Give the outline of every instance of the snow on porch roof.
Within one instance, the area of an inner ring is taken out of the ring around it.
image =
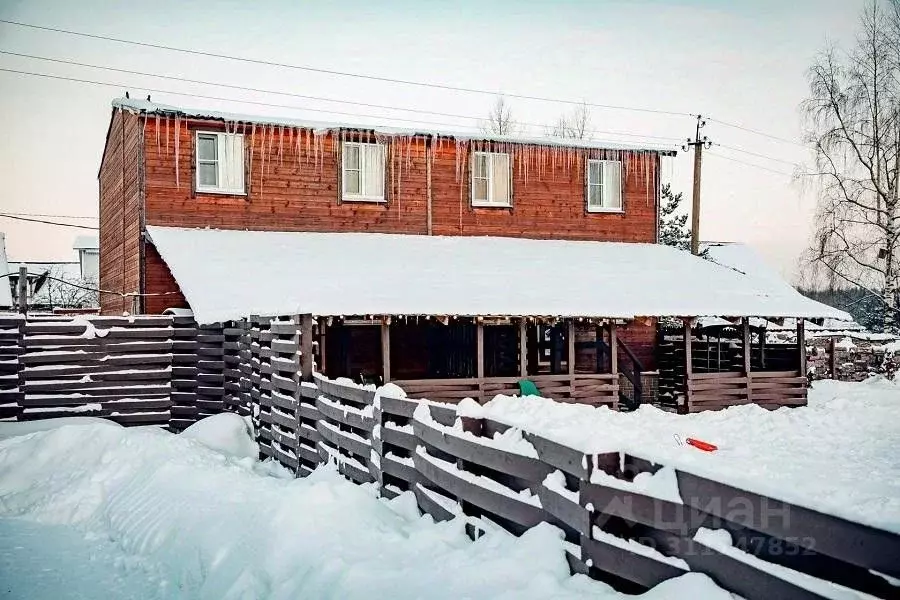
[[[308,129],[324,132],[342,129],[348,130],[371,131],[389,136],[429,136],[451,138],[461,141],[473,140],[573,148],[616,150],[640,152],[656,152],[669,157],[677,154],[677,145],[633,144],[596,140],[547,137],[525,137],[472,132],[433,129],[425,127],[401,127],[367,124],[336,122],[329,122],[224,112],[206,109],[180,107],[134,98],[117,98],[112,101],[113,107],[141,114],[213,120],[231,123],[261,124]]]
[[[493,237],[458,237],[357,233],[268,232],[175,228],[148,226],[147,231],[201,324],[239,318],[252,314],[271,315],[310,313],[318,315],[437,315],[568,316],[625,318],[641,316],[751,316],[849,319],[846,313],[808,299],[791,289],[773,290],[749,276],[666,246],[647,244],[520,239]]]

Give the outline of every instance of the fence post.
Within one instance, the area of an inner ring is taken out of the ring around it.
[[[27,267],[23,265],[19,267],[18,286],[18,311],[23,314],[26,314],[28,305],[27,296],[28,285],[27,282]]]
[[[742,317],[742,342],[744,375],[747,379],[746,388],[747,400],[752,403],[751,362],[751,356],[752,350],[749,317]]]
[[[807,375],[807,361],[805,337],[805,321],[801,318],[797,320],[797,338],[799,357],[799,368],[801,376],[806,377]],[[833,337],[832,340],[832,369],[834,364],[834,350]]]
[[[685,353],[685,394],[684,413],[689,413],[691,409],[691,398],[692,394],[691,389],[692,365],[692,333],[691,320],[687,318],[683,318],[683,338]]]
[[[313,320],[311,314],[304,314],[300,316],[299,324],[300,328],[300,357],[301,377],[302,381],[312,381],[313,363],[312,349],[313,327]]]

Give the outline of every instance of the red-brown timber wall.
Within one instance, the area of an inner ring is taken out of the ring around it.
[[[99,173],[100,255],[100,289],[123,293],[140,292],[140,233],[141,227],[140,210],[142,161],[141,156],[141,119],[136,115],[114,111],[111,119],[106,148]],[[131,300],[111,294],[101,294],[101,308],[103,314],[118,314],[132,310]]]
[[[191,119],[142,118],[125,112],[127,147],[143,145],[144,222],[149,225],[290,231],[346,231],[428,234],[426,138],[420,137],[381,139],[388,144],[386,203],[341,202],[339,137],[329,134],[314,139],[306,129],[300,137],[294,130],[262,125],[241,127],[247,146],[247,196],[196,193],[195,186],[194,142],[196,130],[222,131],[226,127],[220,122]],[[585,159],[605,157],[602,150],[540,150],[537,146],[481,143],[459,144],[446,139],[432,143],[432,232],[437,235],[490,235],[537,238],[643,242],[655,242],[659,156],[653,153],[624,155],[625,171],[622,213],[587,213],[585,198]],[[470,200],[469,152],[473,150],[509,151],[512,169],[512,208],[472,208]],[[186,305],[172,274],[151,245],[146,243],[142,284],[146,293],[179,293],[145,298],[143,306],[148,314]],[[123,288],[110,265],[126,265],[129,285],[136,286],[134,267],[139,259],[137,239],[139,197],[137,184],[129,194],[127,221],[129,241],[122,249],[103,250],[102,269],[117,290]],[[621,333],[651,369],[655,333],[652,327],[631,326]],[[129,159],[126,175],[133,178],[140,172],[137,156]],[[123,310],[114,296],[102,305],[105,313]],[[353,141],[374,141],[372,137],[348,134]],[[113,115],[113,131],[123,118],[118,110]],[[110,135],[108,154],[120,143]],[[124,218],[111,207],[113,220]]]

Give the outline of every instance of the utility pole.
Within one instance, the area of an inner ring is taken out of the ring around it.
[[[27,297],[28,286],[27,277],[27,266],[21,264],[19,268],[18,285],[18,311],[23,314],[27,313],[27,304],[28,306]]]
[[[693,192],[692,199],[691,226],[691,251],[693,255],[698,255],[700,251],[699,247],[701,179],[702,161],[702,152],[704,148],[709,148],[712,144],[707,136],[700,137],[700,130],[706,125],[706,121],[698,113],[694,140],[688,139],[683,147],[683,151],[687,151],[688,147],[692,147],[694,152]]]

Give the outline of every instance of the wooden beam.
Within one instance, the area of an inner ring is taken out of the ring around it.
[[[832,379],[837,380],[837,375],[836,366],[837,360],[836,355],[837,345],[836,340],[837,340],[836,336],[831,336],[829,342],[829,367],[830,375]]]
[[[384,319],[381,324],[381,347],[383,371],[383,384],[390,382],[391,373],[390,358],[390,324],[388,320]]]
[[[610,373],[614,374],[618,374],[618,353],[617,349],[618,345],[617,340],[617,326],[615,322],[611,321],[609,324],[610,356]]]
[[[311,314],[302,314],[298,318],[300,341],[300,373],[302,381],[312,381],[313,366],[312,345],[313,339],[312,326],[313,322]]]
[[[747,379],[746,388],[746,396],[748,401],[752,402],[751,382],[751,355],[752,349],[751,342],[749,318],[745,316],[742,320],[742,331],[743,357],[744,374]]]
[[[519,318],[519,375],[523,378],[527,376],[527,366],[528,362],[527,357],[527,338],[526,317]]]
[[[685,403],[681,412],[689,413],[691,410],[691,388],[690,383],[692,376],[692,342],[691,344],[692,335],[691,320],[686,318],[683,321],[683,339],[685,354]]]
[[[567,358],[568,374],[574,376],[575,372],[575,320],[571,318],[567,320]]]
[[[806,376],[807,372],[807,359],[805,337],[805,323],[803,319],[797,319],[797,340],[799,355],[799,368],[801,376]]]
[[[478,379],[484,379],[484,324],[479,319],[476,323],[476,375]]]

